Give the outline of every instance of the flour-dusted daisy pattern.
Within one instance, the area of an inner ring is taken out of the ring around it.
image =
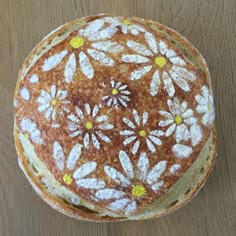
[[[196,95],[195,98],[198,104],[196,108],[197,112],[204,115],[202,117],[202,122],[204,125],[205,126],[212,125],[214,121],[215,117],[215,113],[214,106],[213,97],[209,90],[207,86],[203,86],[201,90],[202,94],[200,95]]]
[[[64,50],[53,55],[46,59],[42,67],[43,71],[47,72],[54,68],[69,54],[68,60],[65,65],[64,74],[65,81],[68,83],[72,82],[78,66],[85,77],[89,79],[93,79],[94,75],[94,67],[91,61],[95,61],[103,66],[115,66],[115,61],[108,54],[112,54],[120,52],[123,50],[123,46],[116,42],[111,40],[112,36],[117,32],[117,28],[113,25],[105,26],[106,21],[103,19],[98,19],[91,22],[84,28],[78,30],[78,34],[70,39],[69,44],[70,50]]]
[[[70,101],[66,100],[68,94],[69,93],[65,90],[58,89],[55,85],[52,85],[49,93],[47,90],[42,90],[39,97],[37,99],[38,105],[39,103],[38,110],[40,113],[43,112],[46,119],[55,121],[58,115],[62,115],[65,113],[63,112],[68,112],[68,110],[66,106],[67,104],[68,106],[69,102]]]
[[[96,198],[103,201],[111,201],[109,208],[113,211],[124,211],[125,215],[130,215],[131,213],[136,211],[139,200],[147,195],[150,190],[155,193],[161,190],[164,186],[164,182],[161,178],[166,170],[167,168],[167,161],[165,160],[160,161],[151,168],[148,157],[145,151],[140,154],[136,167],[133,165],[131,160],[125,151],[121,150],[119,154],[119,160],[122,167],[122,171],[118,171],[117,169],[112,166],[107,165],[103,168],[106,174],[117,186],[117,188],[107,188],[96,191]],[[171,166],[169,170],[171,174],[176,174],[174,173],[182,167],[177,164]]]
[[[68,129],[70,132],[70,137],[83,136],[83,143],[84,147],[88,149],[88,148],[92,147],[92,145],[98,150],[100,149],[101,145],[101,141],[105,142],[106,143],[111,143],[111,139],[106,135],[102,132],[113,129],[113,125],[109,123],[109,117],[106,115],[100,113],[100,108],[97,104],[93,107],[90,106],[90,104],[86,103],[83,108],[75,107],[76,113],[74,114],[70,114],[68,117],[69,122]]]
[[[159,90],[161,87],[163,81],[164,88],[167,92],[169,96],[174,96],[175,92],[174,83],[185,92],[189,92],[190,90],[189,82],[193,82],[196,78],[194,72],[190,71],[186,68],[186,62],[182,57],[178,56],[176,52],[172,49],[168,48],[167,43],[162,39],[157,39],[151,32],[146,32],[145,37],[146,45],[141,44],[132,40],[127,40],[127,46],[135,52],[134,54],[122,54],[121,60],[126,63],[130,63],[139,65],[139,68],[134,70],[131,74],[130,77],[131,80],[138,80],[145,76],[148,72],[152,71],[152,78],[150,84],[150,94],[153,96],[157,95]]]
[[[20,126],[23,133],[25,133],[26,137],[32,138],[31,139],[32,141],[37,144],[43,144],[42,134],[40,130],[38,128],[37,124],[35,122],[28,118],[23,118],[21,121]]]
[[[117,108],[120,106],[127,107],[127,103],[130,101],[129,94],[130,96],[130,91],[126,88],[129,87],[125,84],[120,83],[122,82],[116,82],[113,80],[110,81],[111,87],[111,88],[108,95],[103,96],[101,100],[105,101],[107,107],[113,107]]]
[[[133,110],[132,113],[133,116],[133,120],[128,119],[130,118],[125,117],[123,118],[123,122],[127,125],[127,129],[120,131],[120,135],[124,136],[125,138],[123,142],[124,146],[131,145],[132,145],[131,151],[134,155],[138,152],[141,142],[142,142],[146,143],[147,149],[152,153],[156,151],[156,146],[158,146],[162,145],[161,136],[163,136],[164,132],[158,129],[150,131],[147,131],[147,124],[149,116],[149,112],[143,112],[142,116],[140,116],[136,110]]]
[[[66,185],[70,185],[75,181],[77,186],[82,188],[89,189],[95,189],[104,188],[105,184],[103,180],[95,178],[89,178],[88,176],[95,171],[97,167],[97,163],[94,161],[90,161],[85,163],[76,169],[77,163],[78,161],[81,157],[82,150],[82,146],[83,145],[79,144],[74,145],[69,154],[67,158],[64,153],[63,148],[58,141],[55,141],[53,147],[53,156],[55,163],[55,164],[59,170],[63,172],[63,176],[62,179]],[[74,171],[72,175],[72,173],[73,169]]]
[[[124,19],[117,17],[115,18],[105,17],[104,20],[111,23],[112,25],[116,27],[124,34],[129,34],[137,36],[138,35],[141,33],[143,33],[147,31],[142,27],[136,23],[133,22],[129,19]]]
[[[155,203],[173,193],[172,189],[186,187],[183,193],[174,190],[173,199],[165,209],[173,210],[190,198],[197,188],[189,174],[194,169],[202,177],[209,171],[214,160],[215,150],[215,135],[213,98],[209,74],[201,55],[180,35],[160,24],[134,17],[114,17],[106,15],[99,15],[76,20],[58,29],[44,39],[29,56],[19,74],[14,100],[15,124],[14,134],[20,163],[27,175],[29,169],[26,159],[35,153],[34,158],[47,167],[42,182],[46,184],[41,186],[46,192],[53,191],[50,196],[55,194],[54,203],[65,210],[69,203],[71,211],[81,218],[98,220],[137,219],[141,217],[139,213],[146,212],[148,217],[152,215]],[[187,178],[189,186],[182,186],[182,178]],[[46,188],[48,175],[50,188]],[[203,149],[208,153],[201,156]],[[93,211],[86,211],[84,207]]]
[[[168,127],[165,132],[165,136],[168,137],[175,133],[175,139],[178,144],[173,148],[174,153],[180,156],[180,154],[177,154],[177,150],[183,150],[186,145],[179,144],[180,142],[185,141],[191,140],[192,145],[195,146],[201,142],[202,138],[202,131],[200,127],[197,122],[197,119],[194,117],[193,110],[187,107],[187,102],[184,101],[180,102],[178,98],[175,97],[173,100],[168,99],[167,102],[169,111],[161,110],[159,112],[164,119],[159,122],[159,126],[164,127]],[[192,152],[192,147],[186,147],[186,154],[181,154],[185,157],[188,157]]]

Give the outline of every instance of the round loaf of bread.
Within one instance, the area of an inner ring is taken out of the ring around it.
[[[113,221],[147,219],[165,215],[179,208],[193,198],[205,182],[213,166],[216,155],[216,132],[214,124],[215,115],[210,77],[205,61],[196,49],[184,38],[176,32],[156,22],[134,17],[118,17],[107,15],[97,15],[79,19],[63,25],[48,35],[34,48],[25,61],[17,79],[14,101],[14,135],[19,164],[32,186],[44,201],[57,210],[69,216],[79,219],[98,221]]]

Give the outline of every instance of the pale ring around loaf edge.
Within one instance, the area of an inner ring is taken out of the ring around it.
[[[181,207],[193,198],[204,184],[207,178],[210,173],[215,161],[216,155],[217,140],[215,127],[212,131],[207,141],[196,160],[184,175],[163,195],[146,208],[141,210],[138,214],[128,217],[120,217],[116,214],[98,209],[88,203],[81,201],[81,206],[78,207],[67,202],[69,201],[60,195],[67,193],[70,198],[73,193],[68,190],[55,193],[47,191],[46,186],[50,186],[50,181],[42,183],[41,176],[50,176],[50,179],[54,178],[54,185],[65,190],[61,185],[53,176],[33,150],[33,145],[24,137],[14,121],[14,134],[19,164],[24,173],[39,196],[53,208],[68,216],[78,219],[98,221],[110,221],[133,220],[139,220],[152,218],[162,216],[170,213]],[[20,81],[39,58],[53,46],[59,43],[63,40],[73,31],[77,28],[85,24],[88,19],[93,16],[81,18],[60,27],[47,36],[37,45],[26,59],[20,72],[19,73],[15,93],[16,97]],[[157,26],[167,34],[172,33],[171,37],[177,36],[176,41],[180,40],[191,49],[193,54],[197,54],[198,58],[191,58],[198,67],[205,71],[208,77],[208,83],[211,85],[209,73],[205,62],[198,51],[184,38],[176,32],[156,22],[149,21],[154,27]],[[49,39],[53,39],[49,45]],[[55,194],[59,195],[61,196],[55,196]],[[60,37],[58,35],[60,31]]]

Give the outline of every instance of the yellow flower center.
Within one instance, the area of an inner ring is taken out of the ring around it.
[[[83,46],[85,42],[83,38],[76,36],[77,37],[73,37],[70,41],[70,44],[72,48],[78,49],[79,47]]]
[[[73,181],[71,174],[65,174],[63,177],[63,181],[68,185],[70,185]]]
[[[130,25],[130,21],[128,19],[124,19],[126,20],[123,20],[123,24],[128,25]]]
[[[140,130],[139,132],[139,136],[144,137],[148,136],[147,135],[146,131],[144,130]]]
[[[54,108],[56,106],[58,102],[57,99],[53,99],[51,102],[51,104]]]
[[[86,126],[86,129],[93,129],[94,126],[92,122],[90,121],[88,121],[85,126]]]
[[[209,102],[207,108],[209,113],[210,111],[211,113],[211,104]]]
[[[167,61],[165,57],[161,56],[157,56],[155,59],[155,64],[159,66],[159,67],[163,67],[164,66],[167,64]]]
[[[175,121],[177,125],[181,124],[183,121],[182,117],[179,115],[178,114],[175,118]]]
[[[113,90],[112,88],[112,93],[113,95],[117,95],[119,93],[118,89],[114,88]]]
[[[145,187],[141,184],[136,184],[138,185],[134,185],[132,189],[132,195],[137,198],[139,198],[143,196],[146,192],[146,191]]]
[[[25,133],[25,136],[28,140],[29,138],[29,134],[27,133]]]

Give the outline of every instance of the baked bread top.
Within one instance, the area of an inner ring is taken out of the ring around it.
[[[175,184],[194,162],[207,141],[214,126],[214,106],[209,74],[203,58],[191,44],[177,33],[154,22],[137,18],[116,17],[105,15],[82,18],[80,24],[73,27],[74,23],[68,23],[48,36],[36,47],[41,49],[38,54],[30,55],[24,64],[18,79],[14,100],[16,125],[33,146],[36,154],[61,185],[73,192],[84,201],[102,211],[110,212],[120,216],[127,216],[135,214],[165,193]]]

